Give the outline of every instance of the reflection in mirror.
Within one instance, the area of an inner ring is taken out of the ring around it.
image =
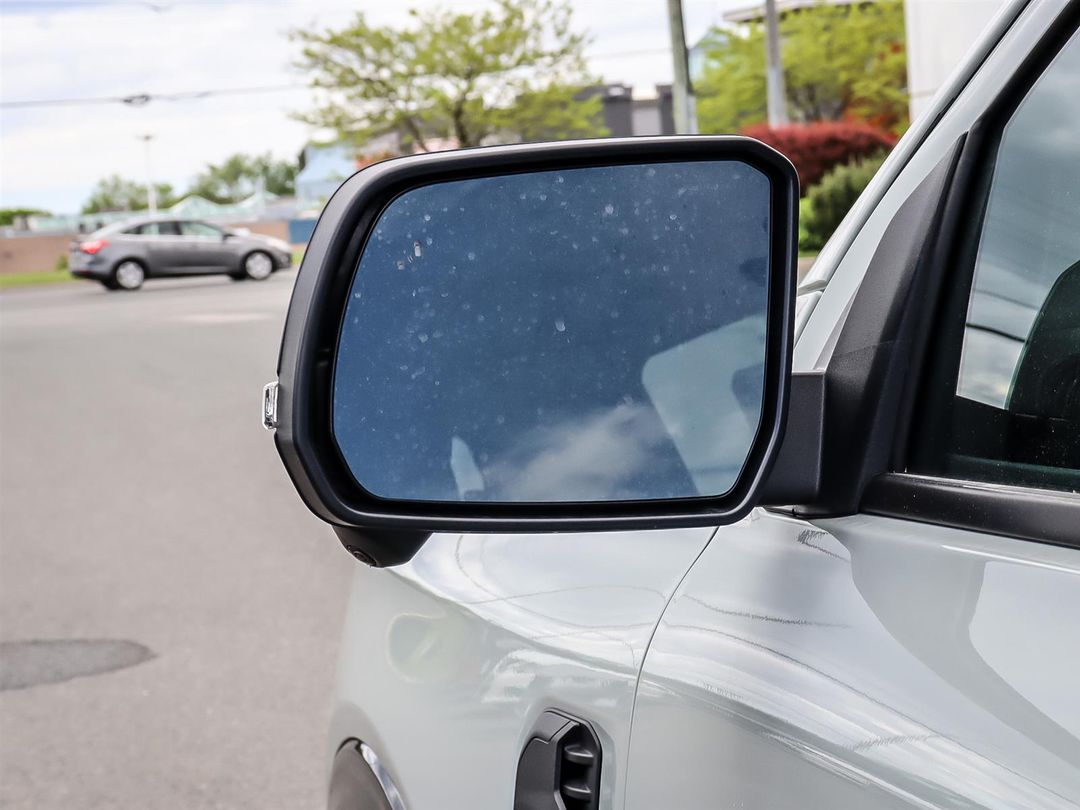
[[[389,499],[433,501],[568,502],[661,499],[724,495],[735,485],[761,421],[770,240],[768,177],[740,161],[701,161],[572,169],[444,182],[407,191],[386,206],[363,251],[346,306],[335,366],[333,409],[334,437],[353,476],[370,494]]]

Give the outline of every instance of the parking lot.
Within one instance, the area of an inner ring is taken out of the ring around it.
[[[298,500],[259,421],[261,385],[273,378],[279,337],[294,273],[281,273],[262,283],[235,283],[223,278],[149,283],[140,293],[109,293],[92,283],[0,294],[0,640],[3,644],[0,701],[0,806],[7,808],[253,808],[318,807],[324,802],[325,738],[336,651],[351,560]]]

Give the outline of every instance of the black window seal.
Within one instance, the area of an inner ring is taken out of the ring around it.
[[[1080,495],[1065,491],[971,481],[910,473],[887,473],[874,479],[866,490],[863,511],[867,513],[1030,541],[1077,548],[1080,544]]]
[[[1080,0],[1075,0],[1063,9],[1034,48],[972,128],[966,140],[945,208],[949,225],[944,229],[940,265],[934,274],[942,290],[920,352],[922,360],[904,394],[902,418],[898,420],[890,472],[875,477],[865,489],[860,504],[861,512],[1064,546],[1080,547],[1080,495],[1066,491],[1042,489],[1034,486],[969,481],[907,471],[914,454],[916,429],[942,412],[944,403],[953,398],[954,390],[934,382],[958,377],[964,320],[967,311],[989,191],[1004,129],[1039,78],[1080,28]]]

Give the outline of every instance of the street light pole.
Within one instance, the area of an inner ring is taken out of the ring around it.
[[[682,0],[667,0],[671,44],[674,70],[673,93],[673,106],[675,129],[678,134],[697,134],[696,105],[689,74],[688,55],[685,36],[682,6]]]
[[[144,147],[146,178],[148,205],[149,211],[151,215],[157,214],[157,195],[152,172],[150,144],[154,137],[154,135],[148,133],[137,136],[143,141]]]
[[[767,114],[769,126],[774,127],[789,124],[786,105],[786,92],[781,53],[778,14],[775,0],[765,0],[766,49],[767,67]]]

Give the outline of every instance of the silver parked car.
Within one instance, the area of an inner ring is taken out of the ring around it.
[[[279,239],[223,228],[198,220],[147,218],[130,220],[110,225],[72,243],[69,259],[70,272],[75,276],[97,280],[110,290],[136,290],[146,279],[192,275],[225,274],[236,280],[264,280],[274,271],[289,268],[292,262],[291,245]]]
[[[1080,792],[1080,1],[1018,0],[1006,5],[964,64],[900,142],[805,277],[796,286],[797,193],[790,164],[758,142],[732,137],[648,138],[508,146],[406,157],[365,168],[333,195],[315,230],[295,286],[279,357],[278,379],[264,390],[263,417],[299,495],[357,561],[345,623],[328,754],[332,810],[707,810],[715,808],[1078,810]]]

